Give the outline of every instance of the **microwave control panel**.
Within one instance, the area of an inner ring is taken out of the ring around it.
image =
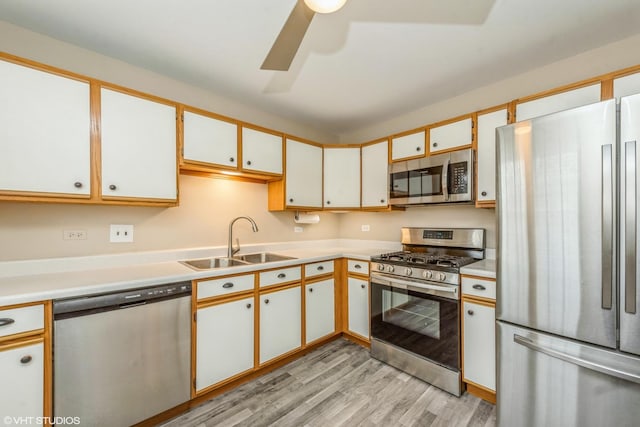
[[[467,162],[451,163],[449,169],[449,194],[464,194],[468,192],[468,171]]]

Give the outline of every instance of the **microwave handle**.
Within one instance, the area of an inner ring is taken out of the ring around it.
[[[443,164],[442,176],[441,187],[442,185],[443,196],[445,201],[449,201],[448,182],[448,177],[450,158],[448,155],[447,157]]]

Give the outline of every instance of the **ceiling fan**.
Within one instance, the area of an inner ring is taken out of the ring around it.
[[[313,18],[316,13],[332,13],[343,7],[347,0],[298,0],[270,50],[261,67],[264,70],[268,70],[287,71],[291,64],[310,24]]]
[[[447,25],[445,24],[464,25],[481,25],[487,18],[496,0],[366,0],[361,0],[350,5],[350,14],[356,16],[358,21],[376,22],[415,23]],[[337,11],[343,7],[348,0],[297,0],[290,14],[260,68],[265,70],[288,71],[291,64],[301,44],[307,30],[316,13],[329,14]]]

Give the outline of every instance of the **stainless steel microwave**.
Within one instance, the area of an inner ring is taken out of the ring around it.
[[[390,204],[398,206],[421,205],[434,203],[473,202],[473,149],[467,149],[448,153],[394,163],[390,167]]]

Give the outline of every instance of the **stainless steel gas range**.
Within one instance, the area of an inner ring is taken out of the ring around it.
[[[485,229],[441,229],[402,227],[403,251],[379,255],[372,258],[371,289],[371,356],[398,368],[459,397],[462,390],[460,367],[460,267],[484,259]]]

